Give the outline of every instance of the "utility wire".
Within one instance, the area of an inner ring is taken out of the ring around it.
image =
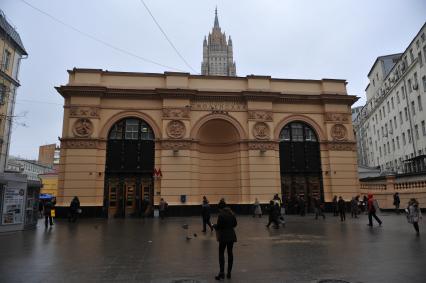
[[[168,66],[157,62],[140,56],[124,49],[113,45],[88,33],[81,30],[65,22],[40,9],[36,7],[24,0],[19,0],[22,2],[26,5],[44,15],[48,17],[54,21],[76,32],[81,34],[90,39],[91,39],[108,47],[122,53],[139,59],[146,62],[159,66],[170,69],[175,70],[182,72],[186,72],[187,71],[183,70],[173,67]]]
[[[188,67],[197,74],[199,73],[185,60],[185,59],[181,54],[176,47],[169,38],[154,16],[144,1],[145,0],[140,0],[140,1],[144,6],[157,26],[168,42],[177,54],[185,64]]]
[[[16,102],[16,103],[21,104],[34,103],[43,104],[47,104],[63,106],[63,104],[51,102],[38,100],[21,99],[17,99]]]

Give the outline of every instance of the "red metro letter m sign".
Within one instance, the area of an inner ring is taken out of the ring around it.
[[[155,167],[154,170],[153,175],[154,179],[158,179],[162,177],[162,173],[160,168],[158,168],[158,171]]]

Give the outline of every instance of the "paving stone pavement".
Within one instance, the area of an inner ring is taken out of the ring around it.
[[[57,220],[52,228],[45,229],[41,220],[36,230],[0,234],[0,282],[126,282],[179,283],[213,282],[218,270],[218,246],[213,232],[201,233],[201,217],[164,219],[80,219],[78,223],[69,223],[64,220]],[[364,214],[358,219],[347,218],[346,223],[341,223],[338,218],[327,214],[326,220],[314,220],[312,215],[301,216],[287,216],[287,227],[278,229],[266,228],[267,217],[255,218],[248,216],[237,216],[238,222],[237,233],[238,241],[234,248],[234,263],[233,278],[223,282],[293,282],[314,283],[332,279],[350,282],[376,283],[385,282],[426,282],[426,234],[417,237],[412,226],[407,223],[403,215],[394,215],[389,213],[380,215],[385,225],[371,228],[367,226],[367,218]],[[182,229],[182,224],[189,224],[189,232],[198,236],[186,241],[187,230]],[[423,221],[419,228],[425,231]]]

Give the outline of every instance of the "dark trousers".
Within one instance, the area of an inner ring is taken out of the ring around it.
[[[67,219],[71,222],[76,222],[76,221],[78,217],[78,215],[77,211],[72,211],[74,210],[70,211],[69,218]]]
[[[417,233],[419,234],[419,227],[418,222],[413,222],[413,225]]]
[[[324,220],[325,218],[325,216],[321,208],[315,208],[315,219],[318,219],[318,216],[322,216]]]
[[[227,272],[230,273],[231,273],[233,264],[233,247],[234,243],[232,242],[219,242],[219,260],[220,270],[220,274],[224,274],[225,259],[224,256],[225,248],[227,249],[228,259],[228,267]]]
[[[203,217],[203,232],[207,231],[206,230],[206,225],[208,225],[213,232],[213,227],[210,221],[210,217]]]
[[[165,217],[165,210],[159,210],[159,215],[161,219],[164,219]]]
[[[400,214],[399,208],[400,206],[401,205],[397,204],[395,206],[395,212],[398,214]]]
[[[53,220],[51,215],[45,215],[45,225],[47,228],[48,224],[48,219],[51,226],[53,225]]]
[[[265,226],[269,227],[272,223],[274,223],[274,227],[276,228],[280,227],[279,226],[278,218],[273,216],[269,216],[269,220],[267,225]]]
[[[373,226],[373,223],[372,218],[374,217],[379,224],[380,226],[382,223],[382,222],[377,216],[375,212],[369,212],[368,214],[369,224],[367,225],[372,226]]]
[[[339,214],[341,219],[341,221],[345,221],[345,211],[343,210],[339,210]]]

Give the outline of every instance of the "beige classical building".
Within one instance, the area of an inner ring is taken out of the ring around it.
[[[211,203],[217,203],[222,196],[238,210],[258,198],[264,204],[277,192],[289,202],[299,194],[308,199],[318,195],[329,203],[334,195],[341,195],[347,200],[359,191],[355,142],[352,127],[350,107],[357,98],[346,93],[346,81],[333,79],[311,80],[277,79],[266,76],[231,77],[191,75],[187,73],[166,72],[162,74],[114,72],[92,69],[74,69],[69,72],[69,83],[56,89],[65,99],[59,175],[58,206],[67,206],[75,194],[83,205],[107,212],[109,216],[134,214],[141,210],[143,198],[157,205],[161,197],[169,203],[172,211],[199,206],[203,196],[207,196]]]

